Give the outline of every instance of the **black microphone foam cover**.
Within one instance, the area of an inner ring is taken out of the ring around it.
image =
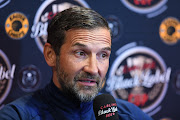
[[[96,96],[93,102],[93,109],[95,114],[96,120],[119,120],[118,115],[118,111],[116,102],[113,96],[109,94],[103,94]]]

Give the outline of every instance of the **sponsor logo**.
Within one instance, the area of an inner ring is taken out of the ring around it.
[[[36,66],[32,65],[29,65],[24,67],[20,70],[19,75],[18,84],[21,89],[26,92],[32,92],[38,89],[40,84],[40,72],[38,68]]]
[[[2,8],[6,6],[8,4],[9,4],[11,0],[0,0],[0,8]]]
[[[47,0],[45,1],[44,1],[37,11],[37,12],[34,19],[34,23],[31,29],[32,33],[31,34],[31,38],[34,38],[38,47],[42,53],[43,51],[43,47],[45,43],[47,40],[47,28],[49,23],[54,16],[58,13],[75,5],[81,6],[89,8],[89,7],[85,1],[83,0],[77,0],[69,2],[61,0],[62,1],[54,0]]]
[[[115,115],[118,110],[117,108],[117,104],[115,103],[109,103],[111,104],[107,104],[99,107],[101,108],[98,110],[98,116],[106,115],[105,116],[107,117],[105,118],[110,118],[110,117]]]
[[[173,120],[171,118],[167,117],[166,118],[162,118],[159,120]]]
[[[106,19],[111,30],[112,40],[112,42],[119,40],[120,36],[121,38],[122,30],[122,24],[121,24],[119,19],[117,19],[119,18],[113,15],[110,15],[106,17]]]
[[[159,29],[159,33],[160,37],[163,41],[164,42],[167,44],[172,45],[176,43],[177,43],[177,42],[180,38],[180,24],[178,20],[179,19],[177,19],[173,17],[169,17],[165,19],[164,19],[161,24]]]
[[[0,51],[0,104],[2,104],[4,100],[5,100],[9,93],[11,89],[12,84],[14,76],[16,65],[14,64],[11,66],[10,62],[8,58],[5,53],[1,50]]]
[[[20,39],[24,37],[27,33],[29,28],[29,22],[26,16],[23,14],[19,12],[14,12],[16,13],[11,13],[13,14],[9,15],[5,23],[5,28],[6,32],[10,38],[15,39]]]
[[[120,0],[127,8],[135,12],[140,14],[144,14],[149,18],[155,17],[156,16],[164,12],[167,8],[166,4],[168,0]]]
[[[144,112],[149,113],[150,115],[154,114],[160,109],[159,105],[163,99],[165,97],[168,86],[169,80],[170,80],[171,68],[166,68],[166,66],[162,58],[153,50],[147,47],[141,46],[137,46],[136,43],[129,43],[117,51],[118,56],[113,63],[110,69],[109,76],[106,83],[106,88],[105,86],[106,91],[111,93],[115,98],[123,99],[135,104],[136,105],[141,108]]]
[[[176,93],[176,94],[180,95],[180,70],[176,72],[175,73],[173,76],[173,80],[172,84],[174,89]]]

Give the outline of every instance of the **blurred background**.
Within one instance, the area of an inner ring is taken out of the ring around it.
[[[0,106],[1,108],[6,104],[26,94],[33,92],[46,86],[46,84],[50,82],[52,75],[51,68],[46,63],[43,56],[43,46],[46,41],[47,35],[47,27],[53,16],[65,9],[66,9],[75,5],[91,8],[99,13],[107,20],[112,32],[112,51],[109,70],[106,77],[107,79],[102,92],[105,93],[109,93],[117,99],[122,99],[130,102],[136,105],[155,120],[179,120],[180,118],[179,112],[180,106],[179,102],[180,100],[180,25],[180,1],[174,0],[102,0],[32,0],[28,1],[22,0],[0,0]]]

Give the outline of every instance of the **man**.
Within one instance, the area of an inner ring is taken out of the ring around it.
[[[44,56],[47,63],[52,69],[53,73],[52,82],[43,89],[29,95],[27,95],[5,106],[0,112],[0,119],[3,120],[95,120],[95,116],[93,110],[93,100],[101,89],[105,81],[105,77],[109,66],[109,59],[111,51],[111,39],[110,30],[107,23],[104,18],[94,11],[87,8],[79,7],[73,7],[62,12],[56,15],[51,22],[48,27],[48,38],[47,42],[44,46]],[[119,118],[125,120],[149,120],[150,118],[134,105],[124,101],[118,100],[118,105]]]

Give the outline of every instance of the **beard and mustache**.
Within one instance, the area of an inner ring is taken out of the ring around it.
[[[105,81],[105,77],[103,80],[101,80],[99,74],[98,76],[92,75],[89,73],[82,71],[77,74],[74,78],[73,80],[69,79],[68,78],[68,73],[67,73],[60,67],[59,56],[57,56],[56,63],[57,78],[59,83],[61,86],[63,92],[76,99],[82,102],[87,102],[91,101],[96,97],[98,93],[102,88]],[[85,78],[90,79],[95,79],[96,81],[96,85],[94,86],[86,86],[80,85],[78,84],[78,80],[83,79],[87,79]]]

